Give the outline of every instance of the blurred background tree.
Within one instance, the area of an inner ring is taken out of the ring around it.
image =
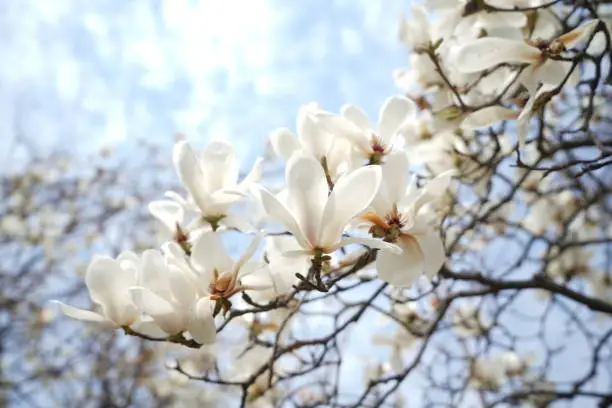
[[[327,271],[326,282],[334,284],[328,293],[300,290],[274,304],[257,304],[230,313],[228,321],[241,322],[243,340],[195,351],[170,344],[148,341],[58,317],[47,301],[54,298],[89,308],[82,275],[93,254],[154,248],[168,236],[147,212],[146,204],[177,184],[170,168],[169,139],[129,142],[84,155],[76,146],[41,146],[37,136],[16,136],[31,128],[8,131],[7,157],[12,159],[0,177],[0,220],[0,396],[2,406],[76,407],[223,406],[240,402],[254,406],[484,406],[612,406],[612,291],[611,108],[609,28],[602,28],[608,37],[603,53],[576,55],[582,76],[575,87],[564,87],[534,119],[528,145],[519,158],[513,127],[506,123],[477,133],[448,131],[449,113],[461,112],[464,91],[445,81],[435,84],[456,96],[440,115],[428,118],[433,102],[427,93],[409,95],[422,104],[423,123],[415,124],[410,153],[414,163],[427,159],[422,173],[431,175],[453,167],[459,176],[456,189],[446,197],[443,230],[449,260],[433,283],[422,282],[408,290],[391,289],[368,271],[375,253],[367,253]],[[238,140],[243,157],[253,158],[252,146],[258,142],[262,153],[266,131],[280,125],[291,125],[299,104],[315,98],[332,109],[349,99],[374,111],[373,99],[393,93],[385,68],[375,67],[380,76],[355,74],[355,84],[367,83],[363,90],[330,94],[300,93],[300,101],[288,103],[283,118],[276,117],[281,102],[266,99],[261,112],[247,117],[237,130],[229,119],[223,126],[231,134],[261,120],[267,127],[251,140]],[[380,17],[381,6],[331,6],[339,16],[351,9],[361,17],[356,43],[368,43],[359,60],[347,54],[327,79],[315,75],[308,83],[327,84],[347,75],[356,64],[371,69],[365,60],[374,56],[373,48],[385,48],[390,72],[402,51],[377,46],[378,28],[389,45],[388,20]],[[608,2],[557,2],[551,9],[562,33],[592,17],[609,23]],[[229,118],[239,118],[241,111],[229,108],[258,81],[252,80],[216,109],[226,109]],[[25,2],[23,7],[5,2],[6,16],[37,9],[41,2]],[[19,120],[28,120],[29,97],[21,97],[27,102],[2,101],[13,110],[25,109]],[[184,123],[163,123],[161,133],[170,134],[175,128],[197,129]],[[125,8],[126,15],[157,15],[153,6],[146,12]],[[3,76],[3,84],[24,83],[28,78]],[[512,98],[525,101],[523,89],[509,87]],[[180,113],[191,118],[201,107],[196,103]],[[85,135],[96,121],[89,121],[72,135]],[[92,18],[82,20],[91,27],[112,27]],[[46,24],[59,24],[71,11],[65,11]],[[57,115],[43,106],[47,124]],[[377,9],[381,23],[366,23]],[[190,96],[207,88],[202,82],[189,92]],[[152,116],[164,114],[166,106],[157,105]],[[394,19],[399,10],[389,7],[385,15]],[[207,123],[204,131],[227,133]],[[335,49],[345,49],[352,41],[344,39]],[[443,64],[433,51],[424,57]],[[122,31],[131,22],[117,17]],[[284,80],[303,83],[297,74]],[[112,114],[104,122],[122,122]],[[168,111],[180,110],[168,100]],[[270,158],[268,170],[279,167]],[[323,59],[322,67],[335,62]]]

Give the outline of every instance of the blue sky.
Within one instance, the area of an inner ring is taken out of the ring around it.
[[[266,134],[278,126],[294,126],[297,109],[302,104],[315,100],[328,110],[337,110],[343,103],[352,102],[362,106],[375,118],[379,106],[386,97],[396,92],[391,76],[392,69],[406,63],[406,51],[396,40],[396,27],[400,13],[407,9],[408,1],[330,0],[289,1],[269,0],[192,1],[188,0],[142,1],[19,0],[1,2],[0,7],[0,47],[4,63],[0,65],[0,141],[0,157],[16,157],[16,152],[7,153],[17,137],[32,139],[42,152],[54,147],[66,148],[78,154],[106,145],[142,138],[169,144],[175,132],[181,132],[198,145],[212,138],[224,138],[235,142],[242,157],[249,161],[263,149]]]

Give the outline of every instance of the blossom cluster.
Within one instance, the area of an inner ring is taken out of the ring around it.
[[[108,324],[135,334],[152,335],[159,332],[205,344],[214,343],[216,335],[215,316],[231,310],[233,297],[240,292],[257,302],[269,302],[296,289],[301,283],[322,290],[328,289],[323,279],[327,263],[344,261],[337,255],[338,249],[362,247],[379,250],[375,268],[380,278],[394,285],[410,286],[423,274],[432,279],[446,259],[439,229],[439,203],[452,178],[447,171],[419,188],[416,174],[409,177],[407,156],[401,148],[395,148],[405,125],[415,114],[416,104],[404,96],[393,96],[383,104],[377,130],[357,107],[345,107],[340,115],[307,106],[299,113],[297,137],[286,129],[279,129],[270,136],[275,151],[286,160],[285,187],[274,193],[260,184],[262,160],[257,160],[249,174],[239,180],[239,165],[232,145],[214,140],[199,154],[184,140],[174,146],[174,166],[187,195],[167,191],[168,200],[150,202],[149,209],[168,229],[170,240],[158,248],[141,253],[123,252],[116,259],[97,255],[88,267],[85,278],[91,299],[101,308],[96,312],[79,309],[60,303],[63,312],[74,318]],[[238,260],[234,260],[224,247],[224,235],[235,232],[251,236],[249,246]],[[259,261],[255,256],[263,242],[264,246]],[[360,117],[351,121],[349,112]],[[256,211],[245,211],[248,205]]]
[[[335,112],[313,103],[303,105],[297,114],[296,129],[279,128],[269,134],[269,142],[276,162],[284,163],[284,184],[276,190],[265,186],[263,167],[268,162],[259,158],[244,176],[232,145],[222,141],[211,141],[199,152],[184,140],[175,143],[172,160],[183,190],[166,192],[166,199],[149,203],[149,211],[166,229],[167,243],[139,254],[124,251],[117,257],[95,256],[84,278],[96,311],[84,310],[58,302],[64,313],[73,318],[104,324],[144,338],[182,344],[193,348],[215,344],[218,332],[226,328],[226,316],[250,305],[272,315],[303,291],[329,292],[339,281],[372,266],[377,278],[395,288],[411,288],[420,280],[439,283],[444,276],[436,277],[448,259],[448,247],[460,248],[452,230],[444,231],[447,203],[489,195],[492,174],[468,160],[470,145],[480,133],[501,123],[514,132],[499,132],[495,144],[481,147],[488,155],[518,153],[519,164],[533,152],[528,149],[545,134],[541,132],[530,138],[530,122],[551,100],[579,82],[582,67],[577,62],[582,55],[599,55],[611,45],[606,25],[596,19],[585,19],[572,28],[560,23],[541,0],[432,0],[413,5],[411,18],[401,20],[399,36],[410,51],[410,68],[396,70],[393,78],[405,94],[388,97],[381,106],[376,123],[359,107],[348,103]],[[423,315],[397,301],[390,315],[416,332],[399,331],[392,337],[377,332],[374,344],[391,346],[393,355],[389,369],[399,374],[404,368],[403,351],[412,347],[429,327],[439,304]],[[527,372],[531,359],[521,359],[514,353],[482,358],[472,365],[471,384],[484,389],[500,389],[500,383]],[[523,179],[523,192],[530,208],[522,224],[537,236],[553,229],[553,217],[570,218],[572,198],[570,191],[548,197],[560,206],[556,212],[546,200],[536,200],[528,178]],[[484,336],[494,324],[471,305],[462,305],[450,317],[461,338]],[[575,275],[585,275],[589,267],[572,251],[550,263],[550,275],[562,282],[570,268]],[[256,312],[249,323],[252,331],[278,327],[275,322],[267,324]],[[239,256],[230,256],[229,241],[240,243],[239,235],[249,242]],[[492,226],[494,234],[502,233],[512,210],[497,209],[506,222]],[[463,198],[454,178],[474,189]],[[480,210],[494,212],[496,203],[487,200]],[[369,376],[370,384],[382,375],[378,365]],[[594,229],[580,228],[582,239],[590,239]]]

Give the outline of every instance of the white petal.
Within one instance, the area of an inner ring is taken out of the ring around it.
[[[595,30],[599,24],[599,20],[595,19],[592,19],[585,22],[571,31],[563,35],[558,38],[565,46],[568,50],[577,46],[583,41],[587,40]]]
[[[224,217],[221,221],[221,223],[230,229],[235,229],[241,232],[245,233],[249,233],[254,232],[254,227],[244,217],[237,215],[229,214]]]
[[[341,115],[352,122],[357,126],[364,132],[370,132],[374,130],[369,119],[366,113],[360,108],[354,105],[347,104],[342,107],[340,111]]]
[[[427,204],[432,203],[435,205],[445,194],[452,180],[454,170],[449,170],[440,174],[426,184],[424,188],[420,190],[418,197],[413,204],[414,210],[414,214],[418,213],[421,208]]]
[[[195,300],[197,288],[197,283],[195,275],[188,271],[173,266],[169,268],[168,275],[169,286],[173,297],[177,303],[184,307],[192,304]]]
[[[288,194],[288,205],[298,224],[310,243],[315,242],[318,236],[324,207],[327,200],[329,190],[325,175],[321,165],[315,158],[309,155],[294,155],[287,164],[286,179]]]
[[[604,53],[606,49],[606,38],[605,33],[601,31],[596,34],[591,42],[588,47],[587,52],[589,55],[598,56]]]
[[[444,263],[446,258],[444,246],[438,231],[432,230],[424,234],[418,234],[414,236],[418,243],[424,258],[424,273],[430,280],[437,274]]]
[[[299,141],[296,137],[289,129],[285,128],[279,128],[272,132],[269,137],[270,143],[273,150],[276,155],[284,160],[288,160],[292,154],[301,148]]]
[[[378,249],[399,254],[403,250],[398,246],[394,244],[386,242],[380,239],[364,237],[348,237],[342,239],[338,244],[333,247],[334,250],[345,246],[354,244],[357,245],[364,245],[372,249]]]
[[[259,182],[261,179],[262,173],[263,157],[258,157],[255,161],[251,170],[239,184],[239,190],[246,189],[251,186],[251,184]]]
[[[320,111],[317,109],[313,109],[313,106],[309,104],[301,107],[298,114],[297,126],[298,138],[303,148],[319,159],[327,155],[333,142],[334,137],[325,130],[312,115],[314,113]]]
[[[67,316],[74,319],[91,322],[102,323],[110,323],[107,319],[101,315],[95,312],[74,307],[66,304],[62,302],[56,300],[52,300],[51,302],[59,305],[61,311]]]
[[[538,73],[539,69],[539,65],[530,65],[525,68],[519,76],[517,80],[520,83],[525,87],[530,95],[533,95],[536,91],[539,84],[540,79]]]
[[[184,214],[184,209],[179,203],[167,200],[159,200],[149,203],[148,208],[151,214],[163,223],[165,227],[169,229],[171,232],[175,232],[177,223],[181,224],[183,222]]]
[[[490,13],[484,12],[478,14],[478,19],[479,25],[485,28],[490,28],[492,29],[506,27],[510,27],[519,28],[524,27],[527,22],[527,18],[524,12],[497,12]]]
[[[549,60],[547,60],[544,64],[534,70],[534,72],[538,82],[540,82],[557,86],[561,84],[564,79],[567,75],[572,66],[572,62]]]
[[[142,255],[142,266],[140,274],[138,278],[138,285],[145,287],[155,292],[164,297],[168,297],[170,295],[168,283],[167,269],[163,255],[158,250],[145,250]]]
[[[314,117],[319,125],[326,131],[334,136],[346,138],[348,140],[362,151],[370,151],[370,134],[366,133],[351,121],[344,117],[326,112],[314,113]]]
[[[228,272],[232,271],[234,267],[234,263],[231,257],[226,253],[221,236],[220,232],[208,232],[201,235],[194,243],[192,248],[191,259],[196,269],[211,272],[216,269],[219,273]]]
[[[178,175],[181,182],[194,200],[197,206],[201,209],[206,209],[208,202],[206,181],[198,158],[188,143],[184,141],[180,141],[175,145],[173,153],[173,162]]]
[[[200,344],[213,344],[216,339],[216,328],[212,314],[213,308],[213,303],[207,296],[198,300],[191,312],[189,318],[188,329],[194,340]]]
[[[255,238],[251,242],[240,259],[238,261],[235,266],[234,270],[240,274],[241,269],[252,257],[257,250],[262,240],[263,236],[262,234],[257,234]]]
[[[521,150],[524,146],[528,130],[529,121],[534,112],[534,108],[538,99],[543,94],[551,91],[557,87],[557,85],[551,84],[543,84],[537,92],[532,93],[532,94],[523,108],[520,115],[517,119],[517,132],[519,147]]]
[[[92,300],[101,305],[105,316],[119,326],[128,325],[132,323],[138,316],[137,310],[131,299],[131,297],[127,291],[129,287],[133,286],[136,281],[135,275],[130,271],[121,269],[118,261],[104,256],[95,256],[91,262],[86,272],[85,280]]]
[[[130,327],[136,332],[150,337],[157,338],[162,338],[168,335],[162,330],[153,319],[149,316],[144,316],[135,323]]]
[[[182,197],[177,193],[173,191],[165,191],[164,196],[178,203],[183,207],[186,208],[193,207],[193,204],[189,202]]]
[[[467,130],[475,130],[489,127],[500,121],[504,120],[517,119],[519,112],[500,106],[496,105],[481,109],[467,115],[461,124],[461,127]]]
[[[412,285],[416,281],[423,271],[424,265],[423,256],[418,245],[414,239],[403,239],[398,242],[403,251],[400,255],[389,251],[383,251],[379,252],[376,262],[376,267],[379,278],[395,286],[402,287],[407,287]]]
[[[262,187],[259,192],[260,194],[262,204],[269,217],[278,222],[289,232],[293,235],[302,248],[307,249],[311,249],[311,247],[295,218],[283,203],[278,200],[278,198]]]
[[[202,153],[202,160],[200,161],[205,180],[206,187],[209,194],[222,189],[235,186],[237,182],[239,171],[239,165],[232,147],[229,143],[219,141],[215,141],[208,144]]]
[[[475,40],[461,47],[457,52],[455,61],[456,67],[460,72],[469,73],[477,72],[491,68],[501,63],[536,63],[542,54],[537,48],[529,46],[525,43],[501,38],[487,38],[489,37]]]
[[[379,135],[384,145],[387,146],[391,144],[393,138],[408,118],[415,114],[416,107],[413,101],[403,96],[392,96],[387,99],[382,106],[379,113]]]
[[[323,213],[321,224],[321,228],[318,245],[323,248],[330,247],[338,242],[345,228],[349,221],[362,212],[368,207],[378,192],[382,177],[382,172],[379,166],[366,166],[341,177],[338,181],[329,197]]]
[[[176,313],[172,305],[165,299],[146,288],[140,287],[135,287],[130,289],[134,296],[134,300],[137,304],[138,308],[144,313],[150,316],[163,331],[169,334],[175,334],[185,329],[185,320],[180,318],[180,315]]]
[[[393,153],[387,156],[385,162],[382,166],[382,173],[383,181],[381,184],[381,191],[384,184],[390,201],[394,204],[398,204],[404,194],[406,188],[407,180],[408,159],[405,153],[403,151]]]

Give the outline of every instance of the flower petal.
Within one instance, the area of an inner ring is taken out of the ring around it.
[[[286,179],[288,194],[287,204],[308,241],[312,243],[316,241],[321,223],[321,219],[328,194],[329,189],[323,169],[321,165],[313,156],[307,155],[294,155],[287,164]]]
[[[496,105],[487,107],[471,113],[466,116],[461,124],[461,128],[468,130],[475,130],[489,127],[500,121],[505,120],[516,119],[520,112],[501,106]]]
[[[263,236],[262,234],[257,234],[236,264],[234,269],[240,277],[240,271],[243,266],[249,261],[257,250],[262,240]]]
[[[167,300],[148,289],[143,287],[134,287],[129,290],[133,295],[134,301],[142,312],[150,316],[163,331],[169,334],[175,334],[185,329],[185,318],[181,319],[180,313],[176,313],[171,303]]]
[[[432,229],[426,233],[414,235],[414,237],[417,241],[423,256],[424,261],[423,264],[424,269],[423,270],[424,274],[431,280],[439,271],[446,259],[445,248],[438,232]]]
[[[346,138],[349,141],[356,147],[363,151],[367,151],[371,150],[370,145],[370,133],[366,133],[358,126],[350,120],[342,116],[333,114],[328,112],[320,112],[313,114],[315,122],[327,132],[334,136]]]
[[[402,249],[398,246],[394,244],[386,242],[380,239],[365,237],[347,237],[340,240],[338,244],[333,247],[334,250],[345,246],[354,244],[367,246],[371,249],[378,249],[392,252],[398,254],[402,252]]]
[[[406,187],[409,163],[408,158],[404,151],[399,152],[395,152],[388,155],[382,167],[382,178],[381,187],[379,195],[386,194],[390,203],[397,205],[403,197]],[[386,215],[382,213],[378,215]]]
[[[261,179],[262,173],[263,157],[258,157],[255,161],[251,170],[244,178],[240,183],[238,187],[240,191],[247,189],[254,183],[258,183]]]
[[[475,40],[464,45],[457,52],[455,63],[456,67],[460,72],[471,73],[482,71],[493,67],[501,63],[527,63],[532,64],[537,62],[541,56],[541,52],[537,48],[530,46],[523,42],[499,38],[491,38],[488,37]]]
[[[192,247],[191,259],[195,267],[200,271],[204,271],[206,274],[211,273],[216,269],[220,273],[233,271],[234,267],[234,263],[231,257],[226,253],[220,233],[211,231],[203,234],[197,238]],[[207,284],[210,282],[204,282]]]
[[[183,307],[187,307],[193,303],[196,297],[197,283],[195,275],[189,271],[187,271],[175,266],[171,266],[168,271],[168,279],[171,293],[175,301]]]
[[[49,302],[59,305],[61,311],[67,316],[74,319],[91,322],[100,323],[109,323],[109,321],[103,316],[95,312],[78,308],[75,307],[56,300],[52,300]]]
[[[384,146],[389,146],[392,142],[394,137],[405,122],[409,118],[417,111],[414,102],[404,96],[397,95],[388,98],[383,104],[379,113],[379,136]]]
[[[224,217],[220,222],[224,225],[229,229],[235,229],[241,232],[245,233],[249,233],[254,232],[254,227],[243,217],[238,215],[230,214]]]
[[[595,19],[590,20],[586,21],[582,24],[569,32],[559,37],[558,40],[562,42],[568,50],[569,49],[574,48],[578,45],[584,40],[587,40],[595,30],[599,24],[599,20]]]
[[[550,84],[555,86],[559,86],[565,78],[572,67],[572,63],[567,61],[546,60],[546,62],[536,69],[534,70],[537,83],[541,82],[546,84]]]
[[[92,299],[102,307],[104,315],[118,326],[129,325],[138,317],[138,313],[127,290],[136,283],[136,278],[134,273],[129,270],[125,270],[121,268],[119,262],[111,258],[103,256],[95,256],[92,260],[86,272],[85,281]]]
[[[213,316],[212,317],[213,303],[208,297],[203,297],[197,301],[190,313],[188,324],[188,329],[194,340],[200,344],[213,344],[216,339],[216,329]]]
[[[170,296],[169,285],[167,274],[167,269],[163,255],[158,250],[145,250],[142,255],[142,267],[138,279],[138,285],[145,287],[165,298]]]
[[[362,212],[368,207],[378,192],[382,177],[382,172],[379,166],[365,166],[341,177],[336,184],[333,190],[329,196],[322,216],[320,233],[317,245],[323,249],[333,246],[339,241],[344,230],[349,221]]]
[[[319,160],[328,154],[334,139],[333,135],[329,134],[317,121],[311,114],[321,111],[316,104],[308,104],[302,106],[298,112],[297,125],[298,138],[302,147],[313,155]]]
[[[200,161],[208,194],[212,194],[216,191],[226,188],[234,187],[237,182],[239,171],[239,165],[232,146],[228,143],[221,141],[215,141],[208,144],[202,153]]]
[[[294,152],[298,151],[301,147],[299,142],[295,135],[287,128],[279,128],[272,132],[269,137],[271,147],[276,155],[284,160],[288,160]]]
[[[341,115],[352,122],[364,132],[369,132],[373,131],[372,125],[366,113],[362,109],[357,106],[349,104],[343,105],[340,111]]]
[[[379,278],[395,286],[402,287],[408,287],[415,283],[423,271],[424,265],[423,255],[418,244],[414,238],[402,238],[397,242],[404,252],[399,254],[388,251],[383,251],[379,253],[376,261],[376,267]]]
[[[177,223],[182,224],[184,217],[184,209],[180,204],[174,201],[166,200],[157,200],[149,203],[148,208],[151,214],[163,223],[164,226],[170,230],[170,232],[175,232]]]
[[[206,209],[208,202],[206,180],[200,164],[200,161],[191,147],[186,141],[180,141],[175,145],[173,153],[173,160],[175,168],[181,182],[200,209]]]
[[[259,191],[262,204],[269,217],[278,222],[289,232],[293,235],[302,248],[307,249],[311,249],[310,243],[309,243],[293,215],[281,201],[276,197],[264,188],[262,186]]]

